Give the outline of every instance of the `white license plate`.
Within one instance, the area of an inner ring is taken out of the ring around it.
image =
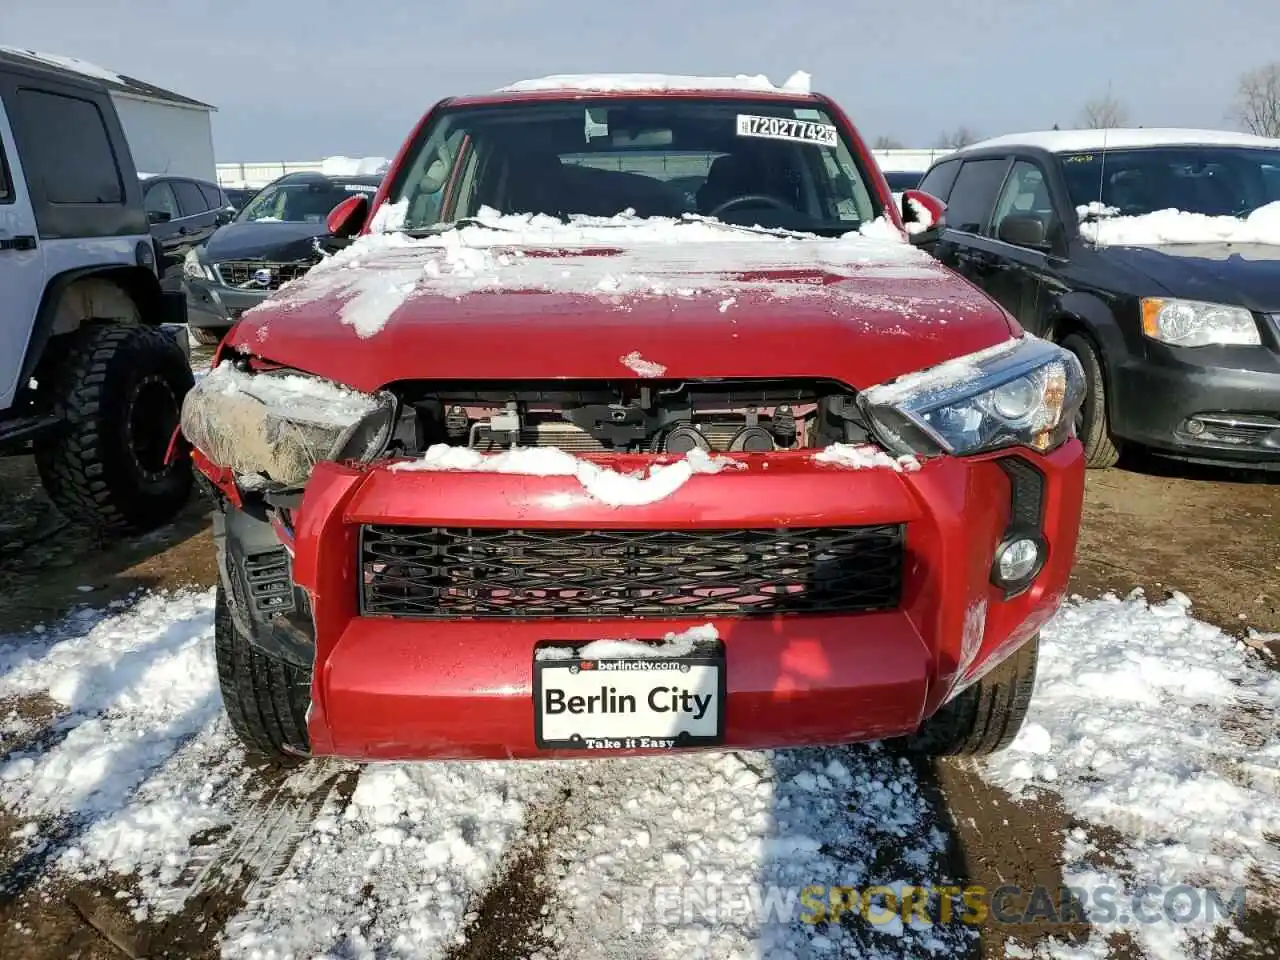
[[[668,658],[564,659],[534,660],[535,742],[541,749],[667,749],[718,744],[722,741],[725,698],[724,658],[720,653],[698,653],[689,656]]]

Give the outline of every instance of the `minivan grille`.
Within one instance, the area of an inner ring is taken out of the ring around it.
[[[892,609],[899,604],[904,552],[903,525],[732,530],[615,530],[456,528],[366,525],[361,535],[362,613],[421,618],[462,617],[522,618],[653,617],[853,612]]]

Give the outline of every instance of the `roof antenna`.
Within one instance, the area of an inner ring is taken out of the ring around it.
[[[1097,208],[1094,216],[1100,219],[1103,215],[1104,206],[1103,201],[1107,155],[1107,145],[1110,119],[1106,118],[1102,133],[1102,139]],[[1112,85],[1109,78],[1107,86],[1107,100],[1110,104]]]

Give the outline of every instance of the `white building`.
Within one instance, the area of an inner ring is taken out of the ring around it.
[[[4,52],[89,76],[101,82],[107,89],[117,109],[136,167],[140,172],[189,176],[212,181],[217,176],[211,126],[211,115],[216,107],[79,59],[12,47],[0,47]]]

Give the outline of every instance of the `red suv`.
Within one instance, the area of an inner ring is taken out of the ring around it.
[[[183,430],[216,503],[215,537],[220,565],[216,646],[223,697],[233,727],[249,747],[282,758],[329,754],[352,759],[525,758],[644,753],[687,748],[768,748],[892,738],[927,754],[998,750],[1018,731],[1033,687],[1038,633],[1062,600],[1077,539],[1085,469],[1073,429],[1084,388],[1074,356],[1023,331],[993,300],[910,244],[940,222],[941,203],[909,190],[900,211],[862,139],[829,98],[748,78],[559,77],[436,104],[407,140],[373,202],[355,195],[333,210],[329,225],[350,244],[243,316],[184,405]]]

